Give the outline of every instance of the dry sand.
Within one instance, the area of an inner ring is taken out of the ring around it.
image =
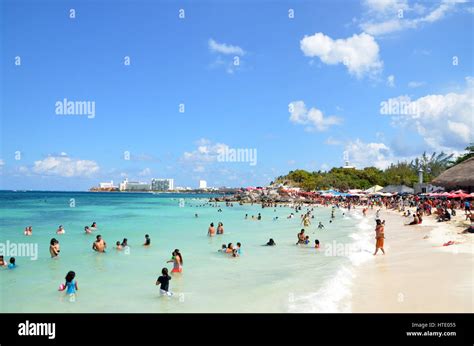
[[[457,217],[448,223],[437,223],[434,216],[424,217],[422,225],[406,226],[413,218],[404,218],[400,213],[383,209],[379,217],[386,220],[385,235],[385,256],[380,251],[373,261],[367,261],[356,269],[351,299],[352,312],[474,312],[474,233],[459,234],[470,224],[464,220],[464,212],[458,211]],[[443,247],[442,244],[450,240],[460,243]],[[366,217],[373,216],[373,212]]]

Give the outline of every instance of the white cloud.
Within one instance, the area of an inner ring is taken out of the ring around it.
[[[347,68],[350,74],[354,75],[359,78],[367,74],[376,74],[380,72],[384,63],[380,60],[379,53],[379,46],[373,37],[365,33],[355,34],[351,37],[344,39],[337,39],[335,40],[330,37],[320,32],[310,36],[306,35],[300,42],[300,47],[304,54],[309,57],[319,57],[322,62],[329,65],[344,64]]]
[[[474,77],[467,77],[466,80],[467,87],[461,92],[457,93],[453,92],[439,95],[427,95],[412,101],[409,96],[401,96],[395,99],[403,99],[411,103],[417,111],[409,114],[394,116],[394,125],[408,126],[418,132],[424,140],[432,149],[448,151],[463,148],[468,144],[473,141],[474,115],[473,117],[474,103]]]
[[[335,139],[331,136],[326,139],[325,143],[329,145],[341,145],[342,143],[342,141]]]
[[[357,138],[355,141],[350,141],[345,148],[348,154],[350,164],[358,168],[362,168],[372,166],[382,169],[387,168],[395,159],[391,150],[388,146],[383,143],[375,143],[377,142],[366,143]]]
[[[5,165],[5,163],[3,159],[0,159],[0,167]]]
[[[218,155],[224,152],[229,149],[228,145],[221,143],[212,143],[209,139],[202,138],[196,142],[196,149],[190,152],[184,152],[183,157],[183,161],[188,162],[205,163],[217,161]]]
[[[245,52],[241,47],[227,44],[225,43],[219,43],[214,40],[213,38],[209,39],[208,44],[209,49],[213,52],[224,54],[230,54],[242,56],[246,53]]]
[[[147,176],[151,175],[151,169],[149,168],[145,168],[137,174],[140,176]]]
[[[467,0],[443,0],[430,8],[428,13],[424,15],[420,15],[426,11],[426,8],[418,3],[410,7],[406,1],[398,0],[366,0],[364,3],[367,9],[366,18],[360,24],[361,29],[370,34],[376,36],[383,35],[407,29],[414,29],[425,23],[433,23],[440,20],[455,9],[457,4],[463,3]]]
[[[393,75],[389,75],[387,79],[387,86],[391,87],[395,87],[395,76]]]
[[[305,103],[302,101],[295,101],[290,103],[289,108],[290,116],[289,121],[295,124],[307,125],[305,129],[308,131],[323,131],[327,129],[331,126],[340,124],[343,120],[338,117],[334,116],[324,116],[322,112],[318,108],[313,108],[307,109]]]
[[[427,83],[420,81],[411,81],[408,83],[408,87],[411,88],[417,88],[425,85]]]
[[[99,166],[95,161],[74,159],[64,155],[58,156],[49,156],[41,160],[35,161],[32,169],[34,173],[48,175],[55,175],[65,177],[86,177],[91,176],[99,171]]]

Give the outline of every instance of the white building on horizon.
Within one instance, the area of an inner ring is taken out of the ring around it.
[[[110,182],[105,182],[99,183],[99,186],[101,189],[116,188],[116,186],[114,186],[113,181],[112,179]]]
[[[207,182],[204,180],[199,180],[199,189],[207,189]]]
[[[167,191],[174,190],[174,179],[159,179],[155,178],[151,180],[151,190],[156,191]]]
[[[128,181],[128,178],[125,178],[121,184],[120,182],[119,190],[122,191],[150,191],[151,187],[149,183],[141,182]]]

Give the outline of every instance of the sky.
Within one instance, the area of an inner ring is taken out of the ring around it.
[[[342,166],[346,160],[357,168],[373,166],[383,169],[393,162],[408,160],[424,152],[443,151],[457,155],[472,141],[474,94],[473,25],[474,3],[460,0],[416,1],[401,0],[233,1],[85,1],[3,0],[0,4],[1,32],[0,69],[0,189],[65,190],[84,190],[110,180],[117,184],[124,178],[135,181],[149,181],[153,178],[174,178],[176,186],[197,187],[200,179],[206,180],[210,187],[267,185],[276,177],[297,169],[316,171]]]

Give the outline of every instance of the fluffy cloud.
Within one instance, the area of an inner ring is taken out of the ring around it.
[[[466,77],[466,89],[458,94],[454,92],[438,95],[427,95],[412,101],[408,96],[401,96],[392,100],[398,101],[402,99],[411,103],[411,108],[417,111],[401,115],[393,115],[394,125],[408,126],[412,129],[415,129],[432,149],[450,151],[456,149],[462,149],[473,140],[474,116],[473,118],[474,100],[474,78]]]
[[[290,116],[289,120],[295,124],[307,125],[306,128],[307,131],[323,131],[327,129],[331,126],[340,124],[342,121],[339,117],[333,116],[324,116],[322,112],[318,108],[313,108],[307,109],[305,103],[302,101],[295,101],[290,103],[289,108]]]
[[[309,57],[319,57],[322,62],[329,65],[344,64],[347,68],[350,74],[354,75],[359,78],[367,74],[376,74],[380,72],[384,63],[380,60],[379,53],[379,46],[373,37],[365,33],[355,34],[351,37],[344,39],[337,39],[335,40],[330,37],[319,32],[311,36],[305,36],[300,42],[300,47],[304,54]]]
[[[455,9],[457,4],[463,3],[467,0],[443,0],[428,10],[423,6],[417,3],[410,7],[406,1],[400,0],[366,0],[364,3],[367,9],[366,17],[360,25],[361,29],[370,34],[375,36],[387,34],[408,29],[414,29],[425,23],[432,23],[440,20]]]
[[[426,84],[425,82],[411,81],[408,83],[408,87],[411,88],[417,88],[425,85]]]
[[[215,40],[211,38],[208,42],[208,46],[211,52],[214,52],[228,55],[229,54],[237,55],[242,56],[246,53],[245,52],[241,47],[227,44],[225,43],[219,43],[215,41]]]
[[[202,138],[196,142],[197,147],[194,151],[188,152],[183,153],[183,161],[188,162],[205,163],[217,161],[218,155],[224,152],[229,149],[228,145],[220,143],[212,143],[209,139]]]
[[[73,159],[63,154],[59,156],[49,156],[42,160],[35,161],[32,170],[35,173],[45,175],[55,175],[65,177],[87,177],[91,176],[99,171],[99,165],[94,161]]]
[[[143,177],[144,176],[150,176],[151,174],[151,169],[149,168],[144,168],[143,170],[138,173],[138,175]]]
[[[389,75],[387,78],[387,86],[391,87],[395,87],[395,76],[393,75]]]
[[[375,143],[377,142],[366,143],[357,138],[355,141],[351,141],[346,145],[345,150],[347,152],[350,164],[360,168],[371,166],[374,166],[381,169],[387,168],[392,162],[396,161],[390,148],[383,143]]]

